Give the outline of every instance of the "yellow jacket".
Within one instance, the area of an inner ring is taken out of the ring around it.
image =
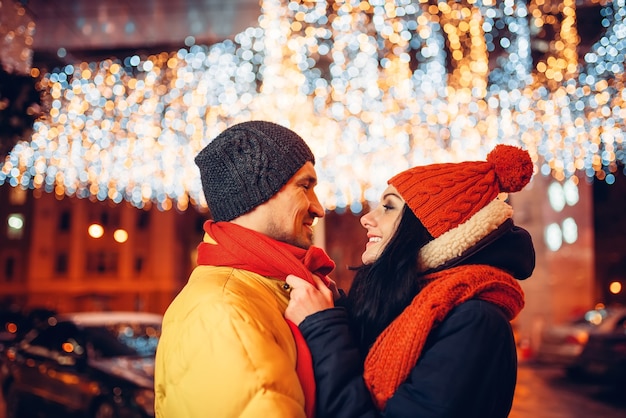
[[[195,268],[186,285],[170,305],[164,316],[162,333],[156,355],[155,378],[155,410],[157,418],[216,418],[239,417],[262,418],[304,418],[304,396],[296,371],[296,348],[293,336],[283,316],[288,302],[288,295],[282,287],[284,281],[267,278],[247,271],[228,267],[200,266]]]

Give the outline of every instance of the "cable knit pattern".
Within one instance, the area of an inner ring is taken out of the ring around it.
[[[204,194],[214,221],[229,221],[251,210],[274,196],[307,161],[315,164],[315,158],[307,144],[298,134],[283,126],[268,121],[248,121],[231,126],[216,137],[196,156],[194,160],[199,169]]]
[[[500,307],[510,320],[514,319],[524,306],[524,293],[515,279],[504,271],[485,265],[467,265],[453,268],[425,276],[426,285],[403,312],[385,329],[377,339],[369,352],[365,362],[364,378],[378,408],[382,410],[388,400],[394,393],[400,384],[405,381],[418,359],[431,330],[446,317],[453,308],[471,299],[478,299],[490,302]]]
[[[500,192],[515,192],[520,190],[529,182],[533,172],[533,164],[528,152],[509,145],[498,145],[488,154],[486,162],[475,161],[456,163],[448,163],[414,167],[398,174],[387,182],[395,187],[411,209],[435,239],[447,231],[465,222],[490,202],[495,199]]]

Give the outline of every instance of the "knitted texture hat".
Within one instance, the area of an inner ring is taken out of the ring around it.
[[[315,163],[313,153],[303,139],[293,131],[275,123],[264,121],[248,121],[231,126],[216,137],[196,156],[194,161],[199,168],[203,190],[213,221],[229,221],[248,212],[271,198],[308,161]]]
[[[457,163],[445,163],[414,167],[398,174],[391,178],[388,183],[396,188],[406,203],[433,237],[436,238],[465,222],[497,197],[500,192],[518,192],[530,181],[533,171],[533,164],[528,152],[510,145],[497,145],[487,156],[487,162],[473,161]]]

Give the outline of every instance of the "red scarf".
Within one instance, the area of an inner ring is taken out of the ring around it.
[[[495,304],[503,310],[509,320],[514,319],[524,306],[524,292],[514,278],[503,271],[493,267],[482,265],[466,265],[430,274],[424,277],[427,283],[410,304],[378,337],[367,355],[364,368],[364,378],[377,407],[382,410],[389,398],[393,395],[400,384],[404,382],[417,362],[430,331],[438,324],[442,322],[453,308],[470,299],[481,299]]]
[[[199,265],[226,266],[249,271],[265,276],[285,280],[288,274],[293,274],[313,283],[313,274],[319,276],[327,285],[329,281],[326,276],[334,269],[335,264],[321,248],[312,246],[307,250],[300,248],[272,239],[265,235],[240,226],[230,222],[221,222],[207,221],[204,225],[204,229],[219,245],[204,242],[199,244],[197,261]],[[286,320],[293,334],[297,350],[297,358],[296,369],[305,397],[305,412],[309,418],[314,418],[315,398],[315,383],[311,355],[307,345],[297,326],[290,321]]]

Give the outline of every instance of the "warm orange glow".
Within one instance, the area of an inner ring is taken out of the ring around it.
[[[16,324],[11,322],[6,325],[6,329],[9,333],[13,334],[17,332],[17,326]]]
[[[359,211],[365,201],[375,200],[386,186],[385,179],[402,169],[421,164],[482,158],[497,143],[517,143],[529,151],[538,175],[551,175],[560,182],[579,174],[612,183],[624,157],[624,120],[626,116],[623,63],[624,45],[617,34],[624,32],[622,3],[596,0],[608,25],[584,54],[579,54],[581,40],[576,21],[577,0],[535,0],[518,7],[516,2],[485,0],[420,2],[331,0],[327,2],[263,1],[258,27],[247,29],[221,44],[192,46],[154,55],[69,64],[42,76],[40,84],[49,94],[52,105],[45,119],[34,124],[31,142],[19,144],[0,170],[0,182],[53,191],[59,199],[66,195],[128,202],[141,209],[155,202],[160,210],[207,207],[192,156],[228,125],[253,118],[273,120],[302,134],[318,157],[319,199],[328,210],[348,207]],[[538,63],[531,51],[540,52]]]
[[[121,243],[122,243],[126,242],[128,238],[128,234],[126,230],[122,229],[118,229],[114,232],[113,236],[116,242]]]
[[[98,238],[102,237],[104,233],[104,229],[101,225],[97,224],[93,223],[95,224],[91,224],[88,228],[88,231],[89,235],[93,238]]]
[[[611,282],[609,286],[609,289],[612,294],[618,294],[620,293],[622,289],[622,285],[620,282],[616,281],[612,282]]]

